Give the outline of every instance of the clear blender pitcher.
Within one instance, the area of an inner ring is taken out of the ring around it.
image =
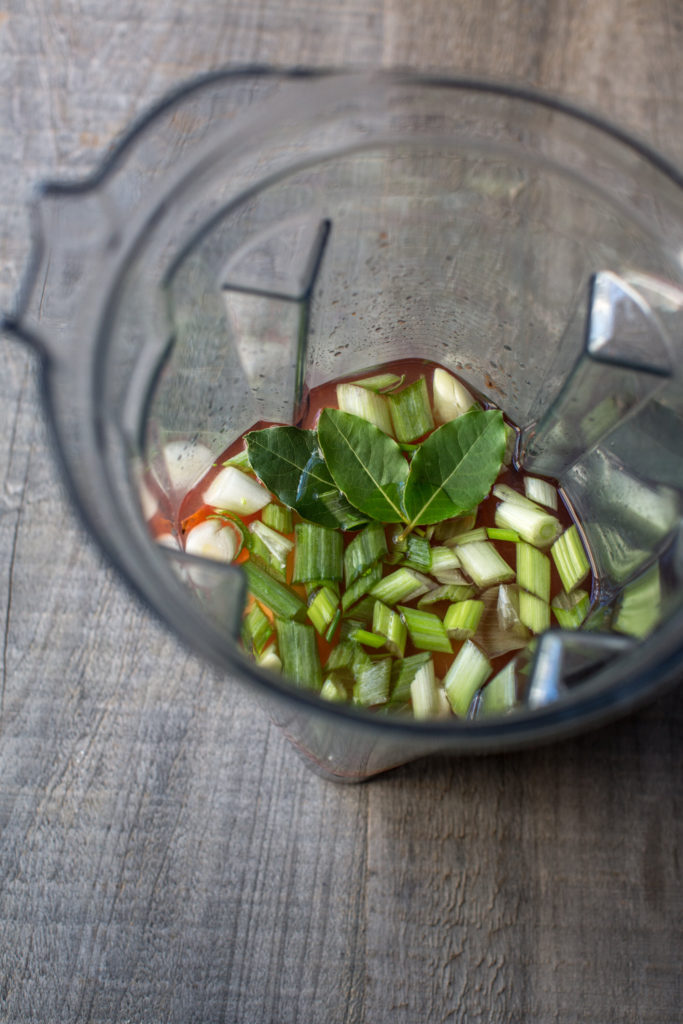
[[[88,528],[133,589],[185,642],[224,672],[226,686],[247,683],[307,760],[327,777],[354,782],[433,751],[467,752],[509,749],[576,732],[623,712],[675,681],[683,663],[683,559],[679,497],[683,483],[683,179],[664,159],[613,127],[547,97],[494,84],[387,74],[281,72],[251,69],[205,76],[176,92],[135,125],[91,179],[43,185],[34,207],[34,251],[16,308],[3,326],[34,346],[41,356],[45,407],[73,499]],[[557,478],[578,518],[593,560],[595,591],[591,614],[581,631],[549,630],[535,646],[522,697],[512,713],[483,719],[418,722],[325,702],[251,662],[238,643],[246,585],[240,567],[209,562],[155,543],[147,523],[155,508],[144,482],[151,472],[171,507],[243,431],[260,421],[294,423],[311,388],[404,357],[429,360],[449,369],[500,408],[520,429],[516,461],[527,471]],[[648,626],[639,637],[612,629],[624,593],[656,572],[656,590],[646,589]]]

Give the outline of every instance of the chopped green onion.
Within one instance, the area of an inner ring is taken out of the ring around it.
[[[271,574],[279,580],[285,583],[286,577],[286,564],[275,557],[258,535],[251,533],[249,545],[251,561],[262,562]]]
[[[249,530],[260,539],[279,566],[284,568],[286,564],[288,556],[294,546],[294,542],[258,520],[256,520],[249,524]]]
[[[489,660],[483,653],[469,638],[464,644],[451,664],[444,678],[443,683],[449,702],[454,713],[460,717],[465,717],[475,694],[489,676],[492,670]]]
[[[435,524],[432,528],[432,532],[433,539],[439,543],[445,543],[451,546],[449,542],[457,543],[456,537],[468,532],[474,528],[476,521],[476,513],[468,513],[462,516],[447,519]]]
[[[370,592],[374,597],[387,604],[393,605],[399,602],[414,600],[431,589],[432,585],[428,578],[413,569],[403,566],[382,579],[370,588]]]
[[[514,457],[518,433],[513,427],[506,423],[505,424],[506,444],[503,459],[503,465],[507,466],[511,466]]]
[[[283,534],[291,534],[293,531],[293,524],[292,511],[289,507],[275,502],[271,502],[262,510],[262,520],[264,524]]]
[[[276,618],[275,622],[278,641],[278,647],[283,667],[283,674],[297,685],[307,689],[320,690],[322,686],[322,672],[314,627],[304,623]]]
[[[431,659],[419,667],[410,685],[410,691],[414,717],[418,720],[424,720],[439,717],[441,709],[433,663]]]
[[[282,672],[282,663],[275,648],[275,644],[271,644],[260,654],[256,655],[256,663],[261,667],[271,671]]]
[[[449,637],[457,640],[470,638],[475,634],[484,610],[484,603],[479,600],[466,600],[451,604],[445,614],[443,623]]]
[[[433,555],[431,546],[426,538],[412,534],[407,537],[403,564],[424,572],[429,572],[432,568]]]
[[[661,612],[661,589],[659,563],[654,563],[650,568],[623,589],[612,627],[619,632],[642,639],[648,635],[658,624]]]
[[[476,400],[462,383],[445,370],[436,368],[433,375],[433,390],[434,415],[437,423],[446,423],[459,417],[476,404]]]
[[[511,710],[517,703],[516,668],[515,662],[511,661],[484,687],[481,693],[481,699],[478,710],[478,715],[503,714]]]
[[[442,620],[436,614],[419,609],[399,605],[398,610],[401,614],[405,623],[413,645],[419,650],[451,652],[452,648]]]
[[[422,608],[437,603],[444,601],[451,603],[467,600],[473,596],[475,592],[475,587],[467,583],[450,583],[439,586],[420,597],[417,603],[418,608]]]
[[[222,463],[223,467],[230,466],[240,469],[250,471],[251,467],[246,446],[243,449]]]
[[[482,542],[471,542],[456,548],[463,569],[479,588],[483,588],[513,578],[515,574],[511,567],[505,561],[491,542],[484,541]]]
[[[325,633],[325,639],[328,643],[332,642],[335,633],[340,623],[342,616],[342,610],[338,606],[331,620]]]
[[[391,677],[392,658],[388,657],[377,659],[369,659],[358,665],[355,672],[355,683],[353,693],[353,702],[358,705],[368,707],[384,704],[388,701]]]
[[[203,500],[208,505],[238,513],[242,515],[249,515],[258,511],[271,501],[271,496],[268,490],[253,478],[240,470],[233,465],[229,465],[220,471],[203,494]]]
[[[357,654],[358,644],[347,638],[340,641],[329,653],[325,666],[325,673],[337,670],[345,670],[350,674],[353,670],[354,660]]]
[[[525,542],[521,541],[516,544],[517,556],[517,581],[522,588],[537,596],[546,603],[550,600],[550,559],[540,550]]]
[[[551,607],[561,628],[566,629],[578,629],[587,616],[590,605],[590,600],[588,591],[578,589],[569,594],[563,591],[552,600]]]
[[[402,384],[405,378],[405,374],[400,376],[392,373],[384,373],[353,381],[356,385],[375,392],[385,392],[394,389]]]
[[[382,578],[382,568],[380,564],[374,564],[368,569],[349,586],[345,589],[341,599],[342,610],[346,613],[350,608],[373,588]]]
[[[285,584],[276,579],[265,569],[249,560],[243,564],[242,568],[246,576],[249,591],[278,617],[284,619],[304,619],[306,612],[306,606],[299,596]]]
[[[371,626],[374,609],[375,598],[368,594],[366,594],[346,612],[343,612],[343,618],[347,621],[356,621],[365,626]]]
[[[548,603],[535,595],[520,589],[519,596],[519,616],[522,623],[534,634],[539,634],[550,628],[550,609]]]
[[[406,706],[410,700],[411,692],[411,684],[421,666],[431,661],[431,656],[426,652],[422,652],[394,661],[392,666],[391,683],[391,694],[390,707],[394,709]]]
[[[223,525],[222,521],[218,519],[207,518],[189,531],[185,539],[185,551],[190,554],[209,559],[229,563],[235,558],[237,547],[237,534],[231,525]]]
[[[312,623],[319,634],[324,634],[338,611],[339,601],[338,595],[332,589],[322,585],[315,594],[307,609],[307,614]]]
[[[333,528],[306,522],[297,524],[295,528],[296,544],[292,582],[296,583],[314,580],[341,580],[343,567],[343,540],[341,532]]]
[[[376,600],[374,604],[372,624],[373,633],[381,635],[385,640],[387,648],[393,655],[403,658],[407,637],[406,625],[399,614],[391,608],[380,601]]]
[[[521,622],[519,616],[519,588],[514,584],[502,584],[484,591],[481,596],[484,606],[484,612],[477,633],[477,642],[490,659],[524,647],[528,642],[530,635],[528,629]]]
[[[344,576],[347,587],[387,554],[388,550],[384,525],[378,522],[373,522],[364,527],[349,543],[344,552]]]
[[[338,408],[343,411],[350,413],[372,423],[389,436],[393,435],[392,430],[391,418],[386,398],[361,386],[351,383],[342,383],[337,385],[336,391]]]
[[[399,391],[390,393],[387,398],[395,435],[399,442],[412,442],[434,428],[434,420],[432,414],[426,382],[423,376]]]
[[[524,481],[525,494],[530,500],[554,510],[558,510],[558,497],[557,490],[552,484],[545,480],[540,478],[525,476]]]
[[[454,539],[454,545],[458,546],[476,542],[486,541],[488,538],[487,529],[483,527],[479,527],[462,533]]]
[[[233,527],[240,538],[234,557],[238,556],[244,547],[250,549],[251,540],[251,536],[246,526],[240,517],[226,509],[217,509],[216,512],[206,517],[210,520],[219,520]]]
[[[508,485],[503,483],[495,483],[492,489],[492,494],[503,501],[507,501],[520,506],[532,509],[539,509],[538,504]]]
[[[348,694],[347,689],[341,677],[337,674],[332,674],[326,678],[320,692],[320,697],[325,700],[335,703],[345,703],[348,699]]]
[[[241,631],[242,639],[245,649],[256,655],[261,653],[273,636],[274,630],[271,622],[258,603],[254,602],[249,611],[244,618]]]
[[[438,578],[441,573],[460,568],[460,561],[455,550],[446,546],[436,546],[431,549],[431,563],[430,574]]]
[[[495,514],[495,524],[499,527],[515,530],[521,538],[536,547],[547,547],[555,540],[560,529],[560,525],[558,519],[529,502],[528,506],[510,501],[503,501],[497,508]]]
[[[350,638],[361,644],[377,649],[385,646],[386,638],[384,635],[361,628],[357,628],[350,634]]]
[[[510,542],[514,543],[518,542],[520,538],[516,531],[508,529],[493,527],[486,528],[486,533],[489,540],[496,541]]]
[[[551,553],[564,588],[569,593],[577,587],[587,576],[591,569],[576,526],[572,525],[556,540],[551,549]]]

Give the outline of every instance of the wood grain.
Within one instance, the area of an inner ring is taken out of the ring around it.
[[[86,539],[64,499],[40,414],[33,357],[13,342],[1,341],[0,387],[0,620],[3,630],[0,735],[0,1020],[14,1024],[160,1022],[419,1024],[427,1022],[608,1022],[675,1024],[681,1019],[683,695],[681,688],[624,722],[561,745],[508,757],[426,760],[359,787],[336,787],[310,773],[248,695],[189,656],[131,597]],[[618,120],[683,163],[683,6],[676,0],[577,2],[413,0],[257,0],[161,0],[153,5],[99,0],[10,0],[0,13],[0,306],[11,303],[29,248],[24,200],[30,184],[48,176],[79,177],[94,166],[132,116],[181,79],[224,63],[399,65],[512,78],[560,93]]]

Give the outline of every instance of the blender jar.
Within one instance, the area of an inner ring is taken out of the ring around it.
[[[41,355],[45,407],[75,504],[95,538],[136,591],[181,638],[225,672],[226,685],[246,681],[309,762],[332,779],[357,780],[432,751],[464,752],[507,749],[575,732],[628,709],[673,681],[683,662],[680,503],[682,485],[683,197],[681,174],[656,154],[611,126],[546,96],[490,83],[384,74],[282,72],[249,69],[206,76],[171,95],[131,129],[92,179],[45,184],[34,206],[34,252],[16,308],[3,325],[35,346]],[[236,438],[259,421],[296,423],[311,388],[405,357],[428,360],[451,370],[520,427],[517,460],[526,471],[556,477],[577,515],[594,562],[595,598],[585,629],[544,633],[536,647],[522,698],[512,713],[483,719],[419,722],[327,703],[252,663],[238,644],[246,584],[240,567],[201,560],[153,541],[148,522],[159,509],[149,479],[171,509]],[[642,638],[611,629],[626,591],[655,573],[656,595]]]

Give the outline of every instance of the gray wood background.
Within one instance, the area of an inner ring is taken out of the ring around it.
[[[3,633],[0,721],[0,1019],[4,1022],[183,1022],[423,1024],[430,1022],[681,1022],[682,992],[681,808],[683,688],[614,726],[571,742],[517,756],[424,761],[360,787],[336,787],[311,774],[245,694],[226,687],[141,611],[80,531],[62,495],[38,407],[34,362],[17,343],[0,340],[0,622]],[[29,185],[46,176],[79,176],[91,169],[133,115],[179,80],[225,63],[400,65],[516,78],[579,101],[628,126],[683,165],[683,4],[678,0],[211,0],[6,0],[0,7],[0,308],[10,303],[28,252],[25,199]]]

